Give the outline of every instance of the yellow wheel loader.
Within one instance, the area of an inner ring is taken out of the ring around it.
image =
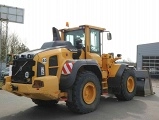
[[[111,33],[103,28],[93,26],[89,25],[82,25],[78,27],[62,29],[59,30],[53,27],[53,41],[44,43],[40,49],[33,50],[16,55],[14,57],[12,68],[12,75],[5,77],[3,89],[12,93],[18,96],[25,96],[32,99],[33,102],[38,105],[52,105],[57,104],[59,100],[65,100],[68,107],[71,111],[82,114],[87,113],[94,111],[97,107],[100,101],[100,96],[106,93],[110,93],[115,95],[118,100],[122,100],[127,101],[132,99],[136,94],[136,90],[138,90],[140,94],[144,95],[144,81],[148,78],[146,71],[138,71],[133,67],[131,67],[126,64],[117,64],[115,60],[121,59],[121,55],[119,54],[115,58],[113,54],[103,54],[103,47],[107,47],[103,43],[103,34],[107,32],[107,37],[109,41],[111,38]],[[142,86],[139,88],[137,87],[137,83],[138,79],[140,81],[139,86]],[[59,32],[61,32],[61,37],[59,33]]]

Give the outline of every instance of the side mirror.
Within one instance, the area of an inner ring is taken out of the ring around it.
[[[122,55],[121,54],[117,54],[117,57],[121,57]]]
[[[107,39],[110,40],[112,39],[112,36],[110,32],[108,32],[107,35]]]

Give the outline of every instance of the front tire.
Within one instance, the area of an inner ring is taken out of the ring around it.
[[[76,113],[80,113],[83,114],[88,113],[94,111],[97,107],[99,103],[100,99],[101,89],[100,82],[96,75],[90,71],[86,71],[79,73],[74,84],[72,87],[72,102],[66,101],[66,104],[70,110]]]
[[[136,79],[134,71],[130,69],[126,69],[123,74],[122,76],[121,85],[121,90],[120,94],[116,94],[115,96],[116,96],[118,100],[127,101],[132,100],[136,93]]]

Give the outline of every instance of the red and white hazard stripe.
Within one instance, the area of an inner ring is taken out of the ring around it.
[[[71,74],[73,66],[73,63],[69,62],[71,63],[65,63],[62,69],[62,74],[66,74],[64,75],[68,74]]]

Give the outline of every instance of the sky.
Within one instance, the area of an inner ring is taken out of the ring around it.
[[[105,37],[104,42],[104,53],[108,53],[113,52],[116,54],[122,54],[122,58],[126,60],[130,60],[131,61],[136,62],[136,57],[137,45],[151,43],[155,42],[159,42],[159,0],[77,0],[18,0],[0,0],[0,4],[10,6],[24,8],[25,12],[24,19],[24,24],[10,23],[8,24],[9,29],[9,33],[13,33],[13,32],[17,33],[22,42],[26,44],[30,50],[40,48],[44,42],[52,41],[52,28],[53,26],[59,29],[66,28],[65,23],[69,21],[70,27],[75,27],[80,25],[87,24],[106,28],[108,30],[112,33],[112,40],[108,41]]]

